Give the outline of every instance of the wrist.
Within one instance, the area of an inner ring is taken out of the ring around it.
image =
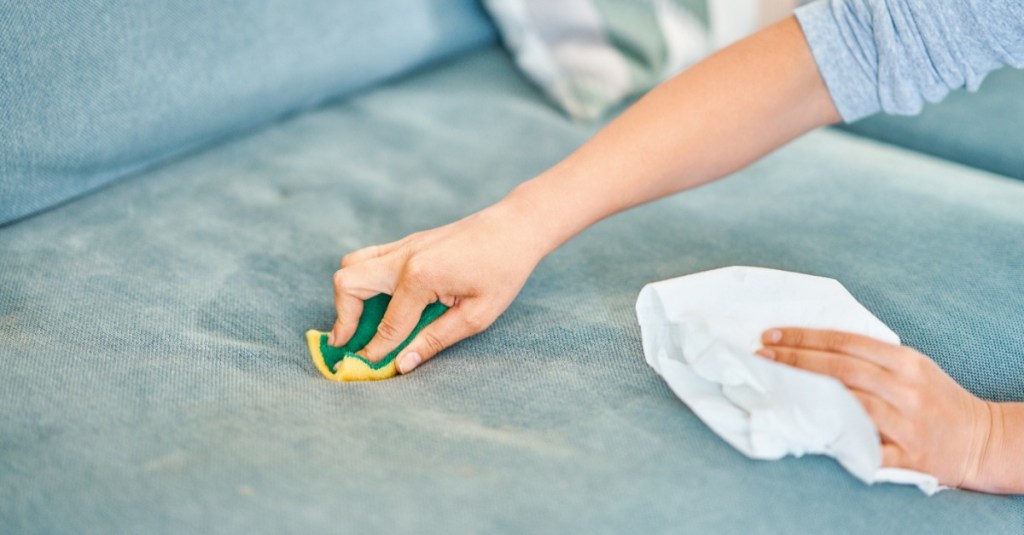
[[[963,487],[984,492],[997,493],[1024,493],[1024,465],[1021,461],[1019,450],[1020,430],[1014,428],[1013,422],[1024,416],[1024,404],[1002,403],[983,401],[987,409],[988,415],[987,434],[982,438],[979,461],[974,477],[964,483]]]
[[[543,210],[533,206],[518,194],[520,186],[499,201],[470,217],[486,219],[494,230],[494,235],[499,237],[510,250],[514,250],[520,255],[524,255],[535,264],[560,245],[547,227]]]
[[[512,221],[516,232],[528,235],[532,245],[542,258],[600,218],[591,216],[584,210],[583,205],[571,192],[560,191],[561,184],[546,175],[542,175],[518,185],[504,198],[492,207],[502,217]]]
[[[972,423],[967,447],[963,461],[963,473],[961,481],[953,486],[975,490],[983,490],[987,484],[989,459],[992,453],[991,441],[993,433],[993,414],[997,409],[993,403],[971,396]]]

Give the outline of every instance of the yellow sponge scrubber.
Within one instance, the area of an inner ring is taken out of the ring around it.
[[[328,344],[328,333],[312,330],[306,331],[306,339],[313,362],[318,371],[327,379],[340,382],[377,380],[391,378],[397,374],[395,362],[396,357],[418,333],[421,329],[436,319],[447,310],[446,306],[438,302],[432,303],[425,308],[417,325],[405,341],[379,361],[372,362],[355,353],[363,348],[373,337],[392,297],[384,293],[364,301],[364,308],[355,333],[349,341],[341,347],[335,347]]]

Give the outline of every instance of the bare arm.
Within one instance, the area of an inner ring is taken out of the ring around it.
[[[426,303],[441,301],[453,308],[421,332],[397,361],[400,372],[406,373],[441,350],[488,327],[508,307],[540,259],[592,223],[617,212],[723,177],[809,130],[839,120],[797,21],[790,17],[723,50],[653,90],[566,159],[544,173],[518,187],[499,203],[454,223],[346,255],[335,277],[335,299],[339,318],[332,331],[331,342],[339,346],[352,336],[365,299],[382,292],[394,296],[376,336],[363,351],[367,358],[378,361],[409,335]]]
[[[596,221],[623,210],[723,177],[744,167],[809,130],[840,120],[795,18],[790,17],[714,55],[653,90],[575,152],[548,171],[518,187],[506,201],[527,210],[558,215],[542,221],[547,253]]]

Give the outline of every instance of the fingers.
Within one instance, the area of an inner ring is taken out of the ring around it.
[[[874,423],[883,441],[905,446],[911,438],[912,426],[907,425],[906,419],[897,408],[905,393],[892,373],[876,365],[849,355],[820,351],[770,346],[756,352],[761,356],[787,365],[833,377],[842,382],[858,400]]]
[[[334,296],[337,319],[328,338],[328,344],[338,347],[344,345],[355,333],[363,308],[363,301],[381,293],[391,293],[393,286],[393,279],[386,265],[380,261],[372,261],[339,270],[334,275]]]
[[[363,300],[348,294],[339,293],[336,288],[335,300],[338,317],[328,337],[328,344],[337,347],[341,347],[350,340],[355,333],[363,308]]]
[[[836,378],[851,390],[874,423],[882,439],[882,466],[903,467],[914,461],[905,452],[914,451],[915,441],[920,441],[921,429],[914,417],[908,416],[907,408],[915,405],[908,401],[908,392],[913,392],[913,381],[931,361],[913,349],[880,341],[866,336],[835,331],[797,328],[775,328],[762,333],[762,342],[766,345],[757,354],[785,364]]]
[[[836,378],[846,386],[875,394],[892,403],[897,403],[899,393],[889,372],[875,364],[847,355],[814,350],[776,346],[768,346],[756,353],[762,356],[783,364]]]
[[[897,368],[905,352],[902,346],[889,344],[873,338],[856,334],[836,331],[795,328],[777,328],[766,331],[762,336],[762,342],[767,346],[780,346],[813,350],[850,355],[889,369]]]
[[[409,373],[422,363],[432,358],[445,349],[464,339],[479,333],[486,327],[470,320],[465,308],[461,306],[448,310],[433,322],[421,330],[417,336],[398,357],[397,364],[398,371],[403,374]]]
[[[370,341],[359,353],[372,362],[377,362],[401,344],[411,333],[417,324],[426,306],[435,300],[428,294],[417,291],[413,291],[411,287],[401,287],[396,290],[378,327],[377,332]]]
[[[397,241],[385,244],[369,246],[347,254],[341,259],[340,266],[342,268],[350,267],[362,262],[382,257],[398,247],[400,243]]]

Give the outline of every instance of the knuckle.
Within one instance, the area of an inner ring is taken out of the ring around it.
[[[340,263],[341,268],[345,268],[351,266],[355,260],[354,253],[350,253],[343,256]]]
[[[840,351],[850,346],[852,341],[852,337],[849,333],[834,332],[827,335],[825,342],[826,350],[834,352]]]
[[[917,414],[922,409],[924,402],[922,394],[916,390],[907,390],[903,397],[902,403],[904,411],[903,412],[910,414]]]
[[[411,259],[406,263],[405,276],[409,281],[418,284],[424,284],[429,278],[429,267],[422,262],[416,259]]]
[[[476,334],[481,332],[486,329],[489,324],[484,315],[478,312],[463,314],[463,321],[469,332]]]
[[[393,321],[386,318],[379,323],[377,330],[377,336],[390,342],[398,340],[401,335],[400,331]]]
[[[792,366],[796,364],[797,360],[795,352],[789,350],[779,349],[775,349],[775,361],[784,364]]]
[[[432,356],[440,352],[446,348],[446,346],[440,338],[434,334],[428,331],[423,331],[422,334],[423,343],[428,354]]]
[[[347,274],[343,269],[339,269],[334,273],[333,277],[333,281],[335,288],[339,289],[343,289],[347,278]]]

